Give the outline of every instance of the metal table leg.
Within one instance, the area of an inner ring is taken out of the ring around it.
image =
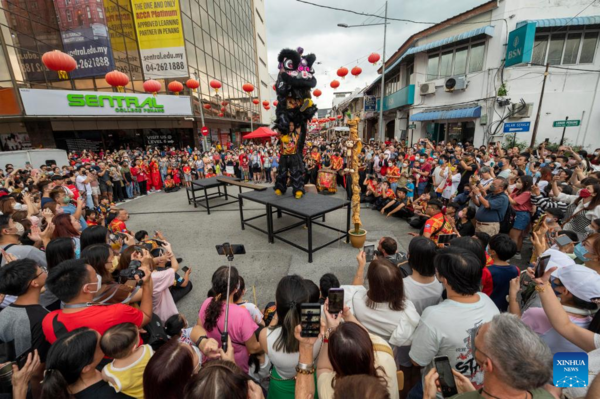
[[[351,204],[350,202],[347,206],[347,219],[346,238],[346,243],[347,243],[351,242],[348,240],[350,239],[348,231],[350,231],[351,211]]]
[[[228,198],[227,186],[226,183],[224,186],[225,198],[227,202]]]
[[[192,193],[194,205],[194,208],[197,208],[196,197],[195,192],[197,191],[195,191],[192,183]]]
[[[308,245],[309,263],[312,263],[313,259],[313,255],[312,234],[312,218],[307,216],[306,220],[308,229]]]
[[[209,216],[210,214],[210,209],[209,200],[206,187],[204,187],[204,192],[206,204],[207,212]]]
[[[244,230],[245,230],[244,218],[243,209],[243,199],[240,195],[240,197],[238,197],[239,206],[241,222],[241,229]]]
[[[272,206],[269,204],[266,205],[267,218],[268,242],[272,244],[274,243],[274,236],[273,232],[274,230],[272,212]]]

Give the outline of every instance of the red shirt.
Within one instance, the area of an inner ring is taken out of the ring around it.
[[[65,313],[61,310],[52,311],[44,317],[42,324],[43,333],[50,344],[54,343],[57,339],[55,327],[63,327],[69,332],[81,327],[87,327],[99,332],[101,335],[110,328],[116,325],[128,322],[133,323],[140,328],[144,317],[143,312],[130,306],[121,304],[115,304],[107,306],[91,306],[85,309],[75,313]]]
[[[110,231],[114,233],[121,232],[128,232],[126,226],[126,224],[122,221],[121,221],[116,218],[111,221],[111,222],[108,227]]]
[[[420,168],[421,172],[429,172],[429,175],[427,176],[419,175],[419,182],[423,183],[427,183],[431,174],[432,166],[430,163],[426,162],[427,163],[423,163]]]
[[[191,172],[191,168],[188,166],[184,166],[183,169],[184,174],[190,174]]]

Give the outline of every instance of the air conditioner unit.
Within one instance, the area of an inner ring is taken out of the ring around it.
[[[436,89],[435,84],[436,83],[431,82],[429,83],[424,83],[420,85],[420,95],[430,95],[435,94]]]
[[[466,76],[462,75],[463,76],[454,76],[446,79],[444,85],[446,93],[447,92],[452,92],[456,90],[465,90],[467,87],[467,83]]]
[[[523,103],[513,103],[511,106],[511,118],[523,118],[530,117],[532,113],[533,105],[533,103],[526,103],[524,106]]]

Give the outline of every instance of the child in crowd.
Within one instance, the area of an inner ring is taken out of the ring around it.
[[[183,168],[183,170],[185,185],[188,188],[192,187],[191,186],[192,177],[191,173],[192,169],[190,165],[191,165],[191,160],[190,163],[185,165]]]
[[[206,179],[214,177],[216,177],[216,175],[213,171],[212,167],[208,167],[205,176]]]
[[[256,305],[250,302],[245,301],[243,298],[246,293],[245,281],[242,276],[240,276],[238,281],[239,287],[233,299],[235,303],[241,307],[245,308],[250,314],[253,320],[259,325],[264,325],[263,319],[263,315]]]
[[[92,209],[88,209],[86,212],[86,221],[88,228],[89,226],[104,225],[104,218],[101,212],[99,212],[96,210]]]
[[[139,345],[140,341],[138,327],[132,323],[124,323],[113,326],[106,331],[100,340],[100,346],[104,354],[114,360],[102,369],[102,378],[117,391],[134,398],[144,398],[143,383],[143,377],[144,371],[153,354],[153,351],[150,345]]]
[[[493,261],[492,265],[488,267],[492,277],[493,286],[493,290],[490,297],[501,312],[506,312],[508,308],[507,298],[511,280],[520,275],[520,271],[518,267],[507,262],[517,253],[517,247],[515,242],[506,234],[497,234],[490,239],[488,251]]]
[[[188,323],[185,317],[181,314],[175,314],[168,318],[166,322],[164,327],[166,334],[170,337],[178,337],[179,341],[186,344],[195,345],[191,338],[192,327],[188,327]]]
[[[178,189],[174,180],[170,174],[168,174],[167,177],[164,182],[165,192],[168,192],[166,193],[177,191]]]
[[[171,173],[176,187],[179,188],[181,185],[181,179],[180,172],[179,168],[175,167],[174,166]]]
[[[408,180],[406,184],[407,195],[406,196],[410,204],[414,201],[415,183],[415,179],[413,175],[409,176]]]

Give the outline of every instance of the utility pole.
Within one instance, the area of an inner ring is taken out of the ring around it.
[[[562,146],[564,141],[564,137],[566,132],[566,128],[568,123],[569,118],[568,115],[565,119],[565,127],[564,125],[562,135],[561,137],[560,146]]]
[[[202,94],[201,88],[198,88],[197,94],[198,94],[199,105],[201,120],[202,127],[205,127],[205,122],[203,113]],[[203,135],[203,142],[204,152],[208,151],[208,146],[207,137]],[[195,74],[196,80],[197,78],[198,80],[199,76],[198,69],[197,71],[196,69]],[[191,98],[192,96],[193,98],[193,92],[192,94]],[[193,106],[192,109],[193,111]]]
[[[540,96],[539,103],[536,116],[536,120],[535,120],[533,133],[532,135],[530,147],[532,148],[535,146],[535,142],[538,129],[539,125],[539,121],[542,107],[543,99],[545,90],[545,86],[548,74],[549,68],[549,62],[548,62],[545,69],[542,87]]]
[[[381,82],[380,104],[379,121],[379,138],[380,142],[385,142],[385,131],[383,123],[384,95],[385,97],[385,80],[386,58],[386,46],[387,24],[387,0],[385,4],[384,25],[383,53],[382,62],[383,66]]]

